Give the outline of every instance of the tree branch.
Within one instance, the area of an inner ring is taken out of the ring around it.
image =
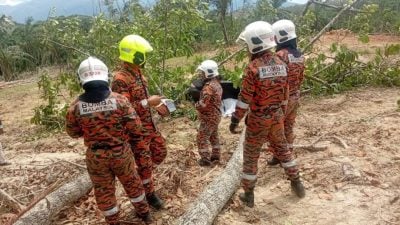
[[[308,78],[317,82],[318,82],[331,89],[335,89],[334,88],[332,85],[325,81],[317,77],[316,76],[321,73],[323,72],[332,66],[334,64],[330,64],[326,66],[322,69],[318,71],[311,75],[304,75]]]
[[[345,7],[340,11],[337,14],[320,32],[305,46],[303,52],[306,52],[321,36],[337,21],[343,13],[347,11],[354,5],[363,0],[356,0],[351,4],[350,4]]]
[[[302,13],[302,16],[303,18],[306,14],[308,10],[310,5],[311,5],[313,1],[311,0],[309,0],[306,4],[306,5]]]
[[[309,2],[326,7],[331,8],[338,10],[342,10],[344,8],[342,7],[341,7],[333,5],[328,4],[314,0],[310,0]],[[350,11],[360,13],[369,13],[366,11],[360,10],[352,8],[348,9],[348,11]]]
[[[10,195],[4,191],[5,190],[0,189],[0,200],[2,200],[5,204],[6,205],[10,207],[15,211],[17,212],[21,212],[24,208],[24,206],[22,205],[15,199]]]
[[[231,59],[236,55],[242,51],[243,50],[247,48],[245,47],[243,47],[238,50],[234,52],[226,58],[220,62],[219,61],[218,66],[221,66]]]

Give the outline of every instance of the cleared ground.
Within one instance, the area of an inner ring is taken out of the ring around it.
[[[259,179],[256,190],[256,207],[252,209],[241,206],[236,193],[217,219],[215,224],[377,224],[400,224],[400,132],[399,127],[400,115],[396,101],[400,99],[400,90],[395,88],[367,88],[329,97],[317,98],[304,97],[296,129],[297,136],[296,144],[310,144],[319,139],[318,145],[327,146],[325,151],[313,152],[303,149],[296,149],[297,158],[301,165],[303,178],[307,189],[307,197],[301,200],[296,199],[290,192],[288,183],[280,167],[268,168],[265,162],[269,156],[263,155],[260,161]],[[0,188],[8,193],[23,205],[27,205],[51,186],[58,186],[81,173],[82,169],[69,162],[84,165],[84,148],[81,140],[73,140],[64,133],[50,135],[42,132],[40,128],[30,123],[34,107],[40,105],[39,90],[32,80],[12,83],[0,83],[0,116],[3,120],[6,134],[0,136],[6,158],[11,161],[12,165],[0,168]],[[228,129],[229,119],[225,118],[220,127],[220,131],[223,148],[223,158],[221,164],[208,168],[200,168],[196,162],[198,158],[195,142],[197,123],[184,118],[160,122],[160,129],[167,138],[169,154],[164,164],[156,169],[157,190],[166,201],[166,210],[154,213],[158,225],[171,224],[188,206],[208,183],[220,173],[236,147],[238,136],[229,134]],[[92,192],[58,215],[53,224],[103,224],[102,214],[97,210]],[[317,45],[323,48],[335,41],[340,41],[354,47],[360,42],[352,35],[342,38],[336,34],[330,34],[323,37],[322,42]],[[140,224],[133,216],[133,209],[120,187],[118,191],[120,205],[125,215],[125,220]],[[372,36],[367,49],[381,47],[388,43],[398,43],[400,39],[387,36]],[[15,214],[0,201],[0,224],[4,223]]]

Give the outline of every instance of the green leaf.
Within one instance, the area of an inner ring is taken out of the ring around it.
[[[384,55],[387,57],[391,55],[396,55],[400,53],[400,44],[392,44],[390,45],[386,47],[385,46]]]
[[[360,34],[358,40],[362,42],[363,43],[368,43],[369,41],[369,36],[366,34]]]

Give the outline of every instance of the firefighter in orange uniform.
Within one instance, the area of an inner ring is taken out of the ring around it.
[[[80,81],[85,92],[71,104],[66,117],[66,130],[69,135],[74,138],[83,137],[84,143],[87,147],[86,156],[86,161],[87,169],[94,187],[95,196],[98,207],[103,213],[108,224],[119,225],[119,210],[117,204],[115,193],[115,177],[118,177],[131,201],[136,210],[137,216],[143,220],[146,224],[150,224],[152,220],[149,210],[149,206],[146,200],[144,188],[135,167],[135,162],[128,141],[128,135],[142,136],[142,128],[140,120],[127,98],[122,95],[110,91],[108,77],[108,69],[104,63],[95,57],[90,57],[81,63],[78,72]]]
[[[229,128],[232,133],[237,133],[236,129],[241,119],[248,113],[245,121],[247,128],[246,128],[243,157],[243,174],[241,183],[245,192],[239,195],[240,200],[250,207],[254,207],[254,190],[257,178],[258,160],[262,149],[262,145],[268,141],[275,150],[276,156],[280,161],[291,183],[292,190],[300,197],[305,197],[305,192],[304,187],[300,179],[296,162],[294,161],[291,153],[288,148],[284,133],[284,116],[283,107],[286,103],[288,98],[288,85],[286,67],[285,63],[272,53],[270,49],[276,46],[272,27],[269,23],[262,21],[257,21],[248,25],[240,35],[238,41],[247,45],[247,49],[249,53],[250,61],[245,70],[241,89],[235,111],[231,118],[231,123]]]
[[[119,44],[119,58],[122,62],[120,68],[115,72],[112,84],[112,90],[127,97],[139,116],[146,136],[143,140],[141,137],[131,136],[131,144],[135,159],[138,166],[138,171],[144,185],[147,199],[150,205],[156,209],[161,209],[164,203],[155,192],[155,189],[152,174],[153,168],[157,165],[161,164],[167,155],[166,142],[154,122],[151,107],[153,107],[161,116],[169,114],[167,108],[161,101],[163,97],[156,95],[150,96],[148,90],[148,83],[141,70],[146,61],[146,55],[153,50],[149,42],[139,35],[128,35],[123,38]]]
[[[295,32],[295,26],[293,22],[289,20],[279,20],[272,25],[275,35],[277,44],[276,55],[287,64],[288,68],[287,73],[288,73],[289,91],[289,98],[287,108],[285,113],[284,128],[285,134],[288,144],[289,150],[293,152],[293,144],[295,137],[293,130],[299,106],[300,92],[300,88],[304,78],[304,72],[305,68],[304,63],[304,56],[297,48],[297,36]],[[274,156],[274,157],[266,163],[271,166],[279,164],[278,158]]]
[[[200,157],[199,164],[201,166],[210,166],[212,161],[220,161],[220,144],[219,140],[218,129],[221,119],[221,109],[222,89],[219,80],[218,64],[212,60],[204,60],[197,69],[197,72],[204,85],[200,93],[200,99],[195,105],[198,115],[200,121],[200,125],[197,136],[197,144]],[[211,155],[210,155],[208,142],[210,142],[212,150]]]

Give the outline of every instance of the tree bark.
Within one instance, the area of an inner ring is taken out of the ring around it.
[[[220,20],[222,28],[223,35],[224,37],[224,41],[227,46],[229,43],[228,34],[227,36],[227,31],[225,23],[225,14],[223,15],[221,15]]]
[[[211,225],[220,211],[235,192],[240,182],[243,157],[243,146],[245,130],[241,134],[237,150],[235,151],[223,172],[210,184],[206,187],[197,199],[181,217],[176,220],[175,225]]]
[[[84,174],[65,184],[56,190],[45,197],[23,214],[13,225],[30,225],[32,224],[49,225],[53,222],[51,219],[55,216],[66,206],[77,200],[84,195],[92,188],[92,184],[88,174],[85,172]]]

